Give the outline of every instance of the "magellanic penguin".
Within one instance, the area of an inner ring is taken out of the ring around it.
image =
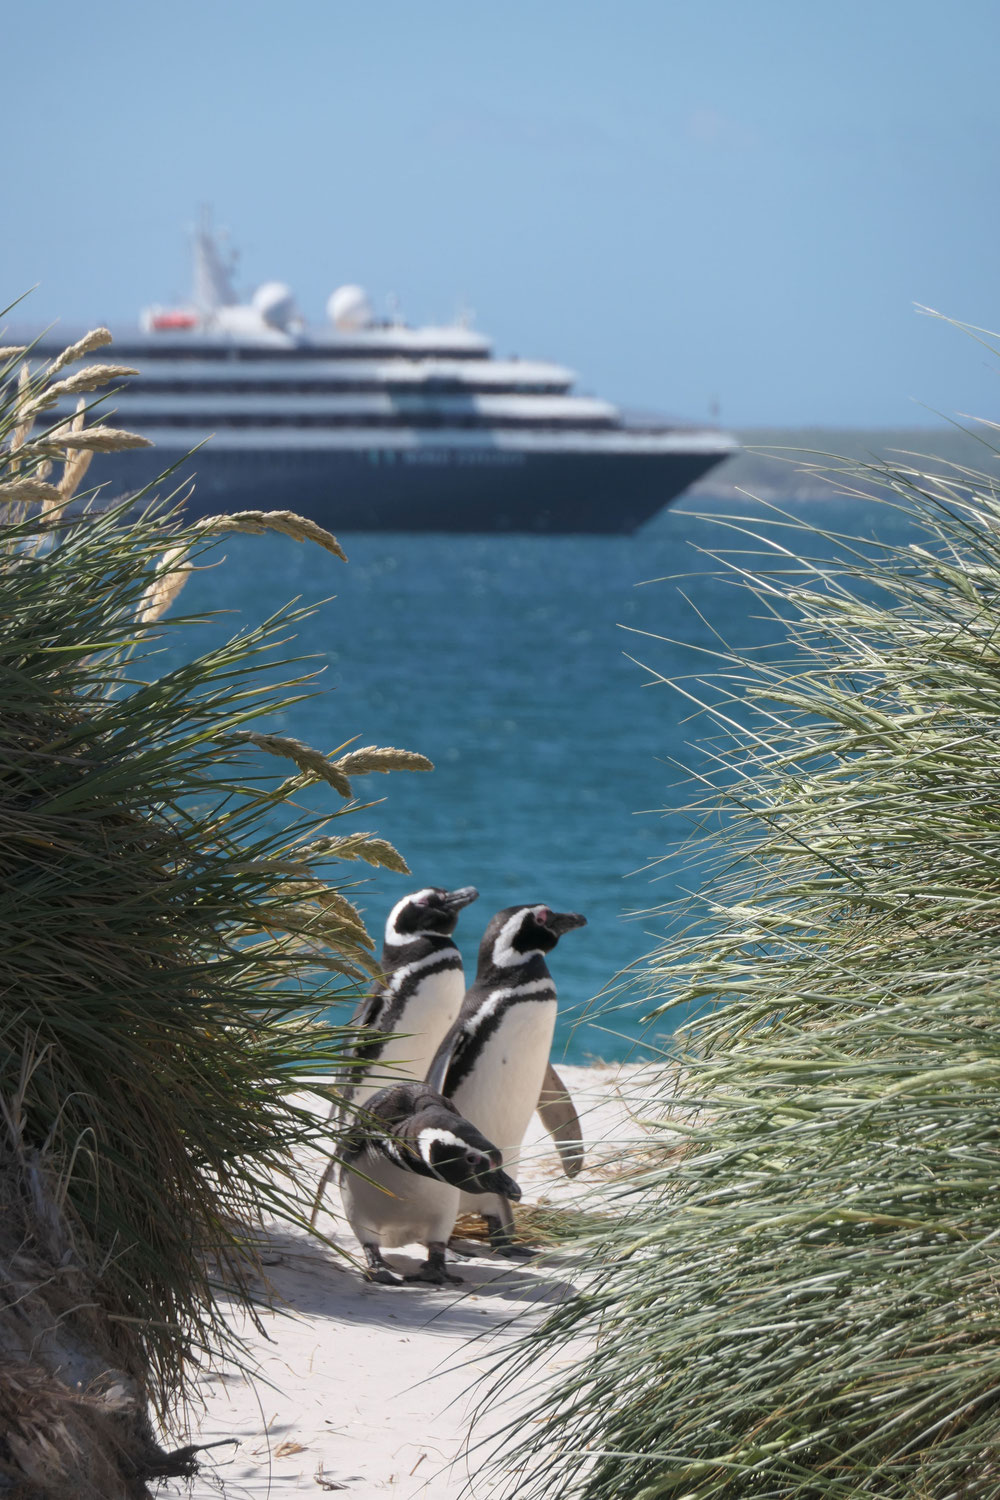
[[[478,899],[478,891],[472,886],[451,890],[427,888],[404,897],[393,906],[386,923],[381,963],[386,982],[359,1006],[349,1024],[382,1033],[357,1052],[370,1066],[351,1083],[351,1102],[362,1106],[370,1095],[393,1080],[386,1072],[422,1082],[439,1044],[459,1014],[466,988],[461,954],[452,937],[462,908]]]
[[[366,1280],[399,1285],[402,1281],[383,1261],[382,1249],[418,1242],[427,1246],[428,1258],[417,1274],[402,1279],[440,1285],[462,1281],[445,1270],[445,1248],[457,1217],[460,1193],[502,1195],[505,1200],[520,1198],[519,1186],[502,1168],[501,1152],[458,1112],[454,1105],[424,1083],[403,1083],[373,1093],[345,1139],[341,1160],[340,1183],[344,1211],[367,1259]]]
[[[459,1016],[440,1046],[427,1076],[428,1084],[450,1099],[464,1116],[499,1146],[508,1170],[516,1176],[520,1146],[535,1108],[556,1139],[565,1171],[573,1176],[582,1163],[579,1123],[567,1092],[548,1061],[557,1014],[557,993],[544,957],[566,931],[586,925],[586,917],[572,913],[557,913],[542,904],[504,908],[490,921],[481,943],[476,980],[464,999]],[[463,1193],[460,1208],[484,1213],[494,1249],[511,1250],[514,1217],[502,1194],[476,1200]]]
[[[451,891],[430,886],[400,899],[393,907],[386,922],[381,964],[385,980],[357,1008],[349,1024],[382,1034],[359,1048],[355,1056],[368,1067],[353,1067],[342,1091],[356,1108],[395,1077],[422,1081],[439,1044],[457,1017],[466,990],[461,954],[452,938],[461,910],[479,897],[472,886]],[[335,1168],[331,1158],[316,1193],[310,1221],[315,1224],[321,1199]]]

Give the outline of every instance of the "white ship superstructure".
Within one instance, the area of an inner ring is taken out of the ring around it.
[[[106,470],[108,480],[137,490],[204,441],[189,467],[198,477],[190,508],[195,512],[274,505],[296,509],[335,529],[597,531],[631,531],[737,446],[719,430],[664,422],[629,423],[609,401],[573,394],[574,372],[546,361],[494,358],[488,339],[461,323],[413,328],[396,321],[378,322],[361,288],[342,286],[328,299],[326,327],[307,328],[286,285],[268,282],[240,304],[212,233],[203,226],[196,236],[194,295],[188,307],[147,309],[137,332],[117,334],[114,353],[140,371],[115,393],[116,422],[153,440],[154,449],[116,457]]]

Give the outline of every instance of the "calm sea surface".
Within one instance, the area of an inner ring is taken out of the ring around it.
[[[318,549],[275,537],[225,539],[223,565],[196,575],[181,598],[182,611],[230,610],[228,624],[261,619],[298,596],[307,602],[337,595],[302,626],[296,648],[325,662],[321,695],[266,725],[329,751],[348,739],[420,750],[435,762],[435,772],[358,779],[357,792],[385,799],[352,822],[392,840],[410,864],[411,877],[375,872],[353,894],[378,935],[392,902],[419,885],[477,885],[482,898],[463,914],[457,934],[470,972],[483,928],[494,910],[534,901],[587,915],[589,926],[566,936],[551,960],[564,1013],[557,1052],[572,1062],[625,1056],[642,1032],[647,1046],[658,1038],[642,1027],[640,995],[595,1023],[591,1003],[619,972],[653,949],[663,922],[649,912],[679,895],[684,876],[664,858],[679,830],[663,813],[688,799],[681,768],[701,764],[700,728],[683,697],[651,675],[680,680],[712,669],[698,648],[719,645],[711,630],[742,646],[764,639],[767,629],[747,593],[704,573],[713,565],[698,551],[738,545],[711,515],[735,512],[734,502],[683,502],[669,511],[633,538],[343,535],[347,567]],[[799,510],[836,529],[886,534],[885,512],[869,503],[804,501]],[[211,624],[197,629],[204,644],[220,629]]]

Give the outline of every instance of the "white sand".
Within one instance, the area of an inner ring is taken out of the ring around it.
[[[280,1228],[269,1237],[280,1262],[267,1268],[275,1308],[264,1313],[265,1338],[238,1320],[260,1372],[252,1381],[238,1372],[210,1375],[202,1383],[205,1411],[194,1413],[191,1442],[236,1438],[239,1445],[204,1454],[202,1472],[194,1484],[165,1483],[160,1494],[237,1500],[293,1493],[343,1493],[348,1500],[390,1496],[405,1500],[449,1500],[464,1493],[483,1500],[502,1491],[498,1475],[479,1472],[484,1456],[467,1452],[477,1384],[498,1351],[552,1303],[572,1293],[573,1259],[554,1255],[547,1266],[527,1268],[481,1249],[475,1259],[457,1259],[450,1269],[466,1283],[461,1287],[385,1287],[363,1283],[357,1264],[303,1234]],[[622,1096],[634,1098],[641,1080],[635,1067],[562,1068],[581,1117],[589,1155],[583,1172],[572,1184],[562,1176],[553,1144],[535,1116],[525,1144],[519,1179],[526,1203],[577,1203],[623,1154],[624,1143],[641,1135]],[[319,1228],[353,1257],[361,1255],[331,1189]],[[387,1251],[386,1259],[398,1270],[416,1270],[418,1251],[413,1256]],[[532,1373],[556,1378],[565,1358]],[[318,1157],[306,1165],[314,1181],[323,1166]]]

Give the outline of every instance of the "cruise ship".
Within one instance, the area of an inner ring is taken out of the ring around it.
[[[738,446],[731,436],[712,427],[626,418],[613,403],[574,393],[574,372],[554,363],[494,357],[489,340],[464,324],[412,327],[394,319],[378,320],[362,288],[342,285],[328,298],[326,327],[307,328],[286,285],[266,282],[243,304],[234,293],[232,271],[211,228],[203,224],[195,234],[194,296],[186,307],[149,307],[134,330],[116,332],[112,356],[139,369],[111,398],[116,424],[148,437],[156,446],[95,460],[90,474],[108,500],[140,489],[177,464],[170,486],[195,479],[186,504],[192,517],[230,509],[293,509],[335,532],[361,530],[565,533],[631,533]],[[54,332],[35,351],[46,356],[56,349]]]

